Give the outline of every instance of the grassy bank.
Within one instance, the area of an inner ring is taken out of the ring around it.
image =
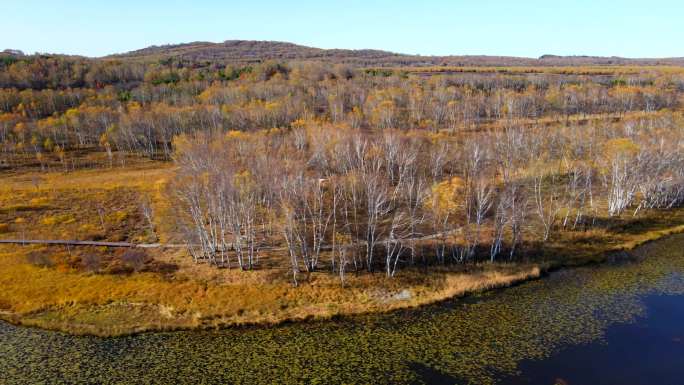
[[[545,270],[602,261],[616,251],[629,250],[649,241],[684,230],[684,209],[665,212],[654,212],[635,217],[628,216],[589,230],[561,232],[545,244],[525,244],[526,261],[514,263],[490,263],[431,268],[429,274],[418,267],[402,269],[393,280],[381,274],[348,274],[344,286],[334,274],[324,271],[302,277],[299,287],[293,287],[288,271],[268,267],[268,259],[279,255],[267,255],[260,269],[244,272],[233,269],[217,269],[204,264],[194,264],[183,250],[149,251],[142,256],[101,248],[76,248],[0,245],[0,318],[13,323],[81,334],[112,336],[152,330],[168,330],[254,324],[275,324],[292,320],[323,319],[335,316],[387,311],[424,305],[492,288],[504,287],[540,276]],[[72,173],[20,174],[7,176],[0,187],[0,238],[47,238],[146,241],[174,241],[168,207],[161,191],[172,170],[160,164],[143,164],[134,167],[104,171],[81,171]],[[148,198],[155,212],[155,219],[149,224],[141,214],[139,203]]]
[[[253,324],[276,324],[284,321],[327,318],[338,315],[385,311],[422,305],[471,292],[502,286],[539,276],[540,270],[536,265],[487,265],[466,270],[446,269],[437,274],[426,275],[419,271],[407,271],[396,280],[387,280],[382,274],[351,276],[344,288],[335,277],[325,273],[312,274],[305,283],[295,289],[283,274],[267,270],[244,273],[233,271],[212,272],[203,266],[182,268],[171,277],[163,277],[153,273],[137,273],[127,276],[96,275],[73,272],[65,272],[32,266],[25,263],[20,252],[0,252],[0,282],[6,290],[0,303],[4,311],[0,316],[4,319],[19,324],[66,331],[73,333],[109,336],[143,331]]]

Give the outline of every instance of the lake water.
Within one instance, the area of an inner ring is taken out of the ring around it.
[[[226,383],[263,384],[279,383],[496,384],[584,385],[607,384],[684,384],[684,274],[684,235],[678,235],[645,246],[614,263],[561,271],[539,280],[509,288],[413,310],[330,321],[292,324],[269,328],[252,328],[143,334],[119,338],[78,337],[0,323],[0,384],[54,383],[77,384],[168,384],[177,383],[222,384]]]
[[[673,385],[682,384],[684,379],[684,298],[680,295],[662,295],[656,294],[643,298],[646,313],[634,323],[614,326],[608,329],[603,342],[566,348],[546,360],[523,362],[521,365],[522,375],[504,382],[508,384],[591,384]]]

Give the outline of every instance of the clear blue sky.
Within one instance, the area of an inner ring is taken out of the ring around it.
[[[99,56],[142,48],[150,45],[196,41],[220,41],[235,39],[286,41],[324,48],[370,48],[425,55],[470,54],[508,55],[535,57],[545,53],[638,57],[659,57],[684,56],[684,0],[568,0],[555,2],[550,0],[430,0],[416,1],[394,0],[301,1],[249,0],[238,1],[122,0],[0,0],[0,48],[20,49],[28,53],[39,52],[63,53]]]

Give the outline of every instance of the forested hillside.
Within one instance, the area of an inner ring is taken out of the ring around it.
[[[361,66],[433,66],[437,65],[456,66],[566,66],[591,65],[684,65],[684,58],[640,59],[633,59],[617,57],[569,56],[546,55],[536,58],[474,55],[464,56],[453,55],[449,56],[428,56],[412,55],[375,50],[322,49],[282,42],[229,40],[222,43],[200,42],[150,47],[122,54],[111,55],[110,57],[138,60],[160,60],[172,58],[180,58],[197,62],[210,61],[220,61],[236,63],[245,62],[259,62],[267,60],[313,60]]]

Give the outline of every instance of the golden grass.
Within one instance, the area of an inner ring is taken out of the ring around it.
[[[658,230],[648,231],[641,234],[637,234],[630,239],[621,244],[614,246],[610,251],[616,251],[631,250],[646,243],[651,242],[657,240],[666,236],[680,233],[684,232],[684,225],[680,225]]]
[[[404,271],[394,280],[386,279],[382,274],[350,276],[344,288],[335,277],[325,273],[314,273],[308,281],[296,288],[291,285],[286,275],[267,271],[239,272],[235,270],[213,270],[199,279],[190,278],[186,270],[171,279],[155,273],[140,273],[127,276],[104,275],[37,267],[26,263],[25,255],[36,248],[14,248],[5,246],[0,249],[0,284],[3,288],[0,298],[0,310],[5,311],[5,319],[25,324],[89,334],[112,335],[152,329],[168,329],[248,324],[271,324],[291,320],[331,317],[337,315],[382,311],[417,306],[489,288],[504,286],[540,275],[539,267],[532,265],[513,266],[499,265],[484,265],[468,272],[458,272],[462,268],[445,269],[428,276],[418,271]],[[191,272],[198,274],[201,266]]]
[[[8,192],[17,190],[38,189],[60,190],[69,189],[90,189],[94,188],[109,189],[125,187],[141,189],[151,191],[155,188],[155,184],[167,180],[173,173],[173,167],[171,163],[156,162],[154,163],[146,163],[135,167],[107,169],[79,170],[67,173],[59,172],[34,172],[3,175],[3,182],[0,186],[0,192]]]
[[[115,241],[125,240],[138,242],[155,241],[146,229],[147,225],[140,209],[142,197],[149,197],[154,206],[155,212],[164,213],[168,204],[159,194],[174,169],[167,163],[146,163],[135,167],[100,170],[81,170],[68,173],[59,172],[8,174],[3,175],[0,188],[0,235],[4,238],[51,239],[103,239]],[[169,228],[159,223],[158,232]]]

